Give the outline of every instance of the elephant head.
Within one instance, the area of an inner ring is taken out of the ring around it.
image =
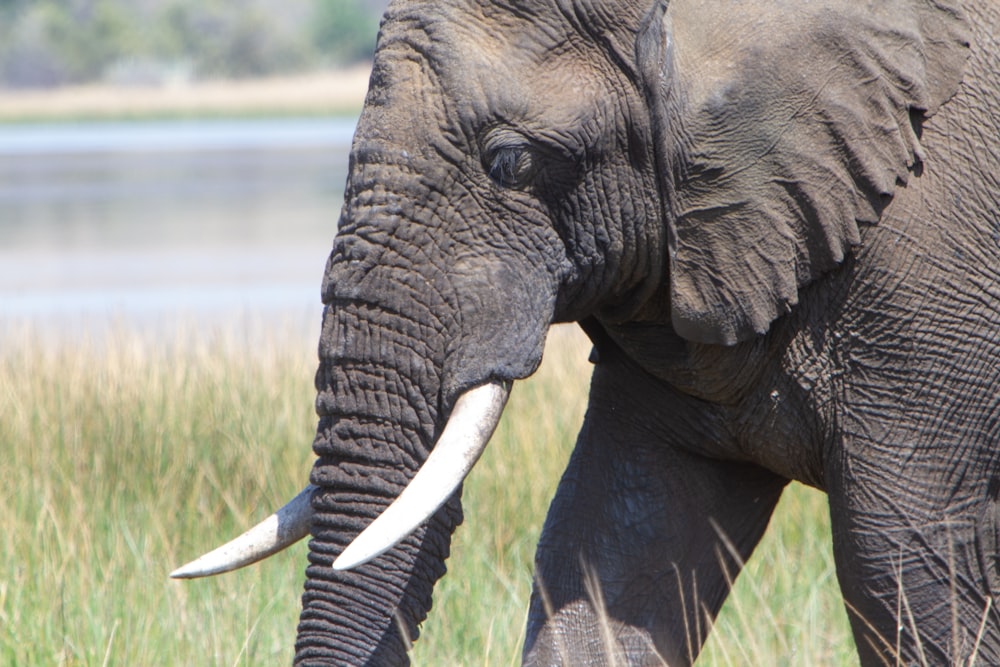
[[[681,0],[393,0],[383,20],[368,93],[353,143],[344,207],[323,283],[324,315],[316,380],[318,424],[311,484],[300,497],[257,530],[264,541],[224,548],[176,574],[195,577],[247,563],[307,534],[312,535],[296,658],[302,664],[402,664],[431,603],[432,586],[445,570],[451,534],[461,521],[460,484],[490,437],[512,382],[530,375],[539,364],[549,325],[581,321],[598,347],[698,400],[718,399],[692,368],[692,358],[750,359],[773,335],[774,322],[794,309],[804,288],[838,267],[921,161],[920,123],[956,92],[968,43],[960,11],[943,1],[896,0],[871,8],[840,0],[824,3],[749,1],[717,4]],[[532,638],[545,638],[545,618],[533,622]],[[673,641],[654,636],[660,650]]]

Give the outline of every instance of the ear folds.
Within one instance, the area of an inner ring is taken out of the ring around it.
[[[905,185],[913,167],[923,158],[918,138],[920,121],[949,99],[958,88],[969,44],[961,12],[947,0],[886,0],[879,2],[768,0],[707,3],[696,0],[660,1],[647,18],[636,48],[653,116],[667,217],[673,327],[685,338],[706,343],[733,344],[767,331],[772,321],[798,303],[798,289],[837,266],[860,239],[858,223],[875,223],[898,186]]]

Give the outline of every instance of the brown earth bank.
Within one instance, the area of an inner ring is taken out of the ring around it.
[[[360,110],[368,84],[370,66],[364,65],[347,69],[256,80],[185,82],[156,87],[125,87],[100,84],[64,87],[48,90],[0,90],[0,122],[61,120],[74,119],[120,119],[125,118],[254,115],[341,115],[355,113]]]

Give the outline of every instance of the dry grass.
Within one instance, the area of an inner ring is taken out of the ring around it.
[[[249,569],[208,580],[171,581],[166,576],[174,567],[246,528],[300,489],[312,462],[314,342],[290,327],[280,334],[254,336],[185,334],[187,342],[169,346],[122,332],[102,341],[61,346],[40,345],[37,334],[6,341],[0,353],[0,644],[0,665],[269,665],[290,663],[305,561],[304,543]],[[586,344],[576,331],[556,331],[541,371],[529,381],[518,384],[495,440],[465,486],[466,522],[456,535],[448,576],[438,585],[434,607],[413,653],[414,665],[517,665],[528,601],[534,546],[548,505],[581,421],[587,382]],[[719,620],[699,665],[842,665],[856,661],[834,582],[823,495],[794,487],[782,502],[776,519]]]
[[[359,66],[348,70],[325,72],[278,78],[241,81],[212,81],[154,87],[127,87],[104,85],[70,86],[46,91],[22,91],[0,90],[0,122],[28,120],[113,119],[140,117],[170,117],[256,115],[310,115],[355,113],[360,110],[367,88],[370,66]]]
[[[158,342],[120,333],[104,341],[53,347],[39,347],[36,336],[6,341],[0,361],[0,526],[0,665],[147,665],[164,664],[221,665],[288,663],[305,560],[301,546],[276,558],[272,565],[193,585],[168,580],[166,573],[222,536],[235,534],[299,488],[310,464],[309,444],[313,428],[311,372],[306,345],[270,343],[250,353],[235,337],[218,337],[193,347],[165,348]]]

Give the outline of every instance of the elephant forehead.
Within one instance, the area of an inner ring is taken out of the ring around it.
[[[592,140],[608,125],[616,103],[622,99],[622,91],[616,88],[617,74],[605,57],[592,45],[582,48],[569,48],[564,44],[557,48],[546,50],[523,47],[524,37],[484,35],[477,37],[465,36],[455,52],[465,54],[457,88],[462,91],[455,97],[464,103],[462,113],[468,116],[464,120],[473,125],[485,121],[507,122],[538,135],[566,132],[583,132]]]
[[[620,72],[605,44],[583,31],[551,2],[525,3],[516,9],[499,2],[481,3],[475,0],[445,0],[434,3],[407,0],[395,3],[383,27],[380,49],[391,55],[394,80],[401,85],[400,98],[412,102],[419,97],[418,106],[443,105],[441,122],[458,120],[466,131],[496,122],[509,123],[535,134],[581,134],[591,141],[602,131],[621,102],[624,73]],[[393,96],[387,89],[380,94]]]
[[[472,66],[472,77],[489,113],[503,120],[518,121],[541,128],[560,128],[589,122],[609,97],[607,77],[600,74],[591,62],[577,54],[551,54],[536,55],[520,50],[515,46],[509,45],[499,54],[499,62],[505,63],[501,69],[496,66],[498,61],[480,60]]]

